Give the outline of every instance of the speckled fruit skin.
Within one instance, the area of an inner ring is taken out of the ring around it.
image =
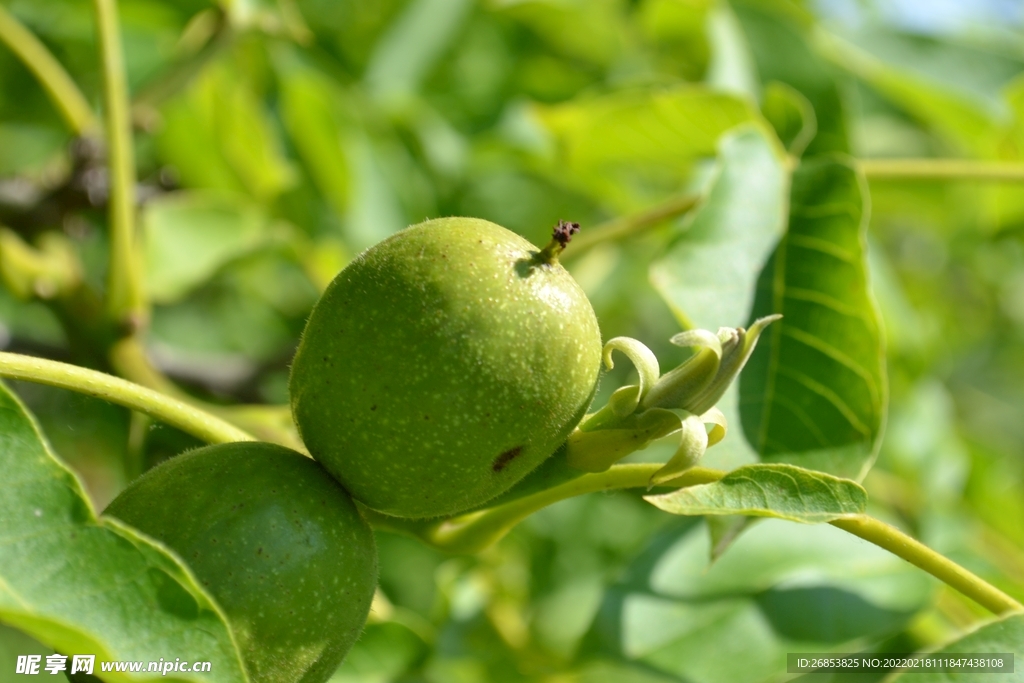
[[[309,452],[361,502],[378,511],[399,517],[422,518],[453,514],[482,503],[508,489],[555,451],[583,416],[594,395],[600,369],[601,341],[595,314],[583,291],[561,265],[538,260],[538,249],[519,236],[489,221],[467,218],[442,218],[415,225],[366,250],[336,277],[314,308],[292,365],[289,390],[294,418]]]
[[[373,535],[348,495],[317,463],[291,450],[271,444],[244,442],[205,447],[173,458],[138,478],[110,504],[104,514],[117,518],[167,545],[187,563],[227,615],[253,683],[318,683],[329,679],[363,628],[377,582],[377,558]]]

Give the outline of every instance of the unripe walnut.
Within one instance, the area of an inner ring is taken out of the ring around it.
[[[225,612],[253,683],[321,683],[332,675],[363,628],[376,586],[377,556],[372,532],[343,488],[313,460],[283,447],[266,443],[240,442],[206,447],[177,456],[144,474],[120,494],[105,512],[167,545],[183,559]]]
[[[595,393],[601,361],[600,334],[593,309],[580,287],[557,261],[552,245],[541,251],[516,234],[488,221],[469,218],[442,218],[413,226],[368,249],[336,277],[314,308],[292,366],[290,382],[292,413],[310,453],[360,501],[373,509],[395,516],[419,518],[452,514],[473,507],[505,491],[554,452],[584,415]]]

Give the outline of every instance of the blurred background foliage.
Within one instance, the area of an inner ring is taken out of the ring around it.
[[[213,403],[286,403],[287,367],[306,317],[322,288],[354,254],[406,225],[444,214],[492,219],[541,245],[557,219],[574,219],[587,228],[693,194],[703,198],[736,162],[738,178],[764,180],[719,201],[763,201],[754,212],[668,216],[624,240],[602,242],[566,260],[596,308],[605,338],[626,334],[651,345],[667,369],[686,355],[666,342],[682,325],[707,319],[680,309],[664,269],[702,266],[689,250],[702,224],[783,216],[790,169],[797,159],[836,153],[858,159],[924,157],[1019,161],[1024,153],[1024,9],[1010,1],[586,0],[120,0],[119,6],[133,110],[146,290],[154,308],[144,344],[156,367],[193,395]],[[912,651],[939,643],[984,618],[981,609],[887,554],[829,527],[797,528],[783,521],[761,522],[709,568],[706,524],[663,514],[629,492],[571,499],[540,512],[480,557],[450,557],[408,538],[380,532],[381,592],[366,632],[335,676],[337,683],[780,681],[788,651]],[[870,178],[869,276],[884,322],[890,395],[887,432],[866,482],[876,516],[891,520],[1019,598],[1024,594],[1024,206],[1021,185],[972,181]],[[24,63],[0,47],[0,343],[6,348],[108,369],[103,336],[88,324],[105,281],[107,180],[101,147],[75,136]],[[59,453],[79,472],[101,508],[133,474],[195,443],[171,428],[146,424],[119,408],[47,388],[17,384]],[[44,41],[98,112],[102,98],[93,13],[83,0],[1,0],[2,7]],[[0,631],[0,678],[14,672],[13,657],[37,647],[7,628]],[[629,379],[627,367],[617,367],[603,383],[602,396]],[[716,324],[745,324],[750,302],[731,319]],[[671,450],[654,446],[642,458],[666,458]]]

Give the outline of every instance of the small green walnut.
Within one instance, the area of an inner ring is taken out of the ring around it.
[[[556,259],[577,225],[560,222],[552,243],[542,250],[496,224],[473,218],[441,218],[413,226],[368,249],[338,275],[314,307],[292,366],[289,387],[294,418],[309,452],[361,502],[378,511],[399,517],[422,518],[453,514],[476,506],[508,489],[555,451],[586,413],[596,389],[601,360],[600,333],[594,312],[583,291]]]
[[[244,442],[205,447],[171,459],[136,479],[104,512],[164,543],[181,557],[224,610],[240,648],[248,672],[254,683],[319,683],[330,678],[363,628],[376,586],[377,560],[373,534],[346,492],[317,463],[293,451],[271,444]]]

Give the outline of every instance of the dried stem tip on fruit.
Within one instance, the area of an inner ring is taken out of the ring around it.
[[[574,235],[580,231],[580,227],[579,223],[560,220],[553,229],[552,239],[539,254],[539,259],[546,263],[552,263],[557,261],[557,257],[566,247]]]

